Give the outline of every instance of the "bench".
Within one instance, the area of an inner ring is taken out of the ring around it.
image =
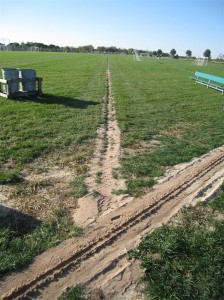
[[[195,80],[195,83],[198,83],[206,86],[220,91],[224,94],[224,78],[212,75],[199,72],[195,72],[194,77],[189,77],[194,80]]]
[[[31,91],[22,91],[12,92],[12,84],[16,83],[18,84],[26,82],[24,83],[26,83],[30,81],[33,82],[33,80],[34,79],[28,79],[24,80],[20,78],[16,79],[8,79],[8,80],[0,78],[0,97],[11,98],[23,96],[27,96],[36,95],[41,96],[42,94],[42,81],[43,79],[39,77],[34,78],[35,82],[36,84],[37,82],[37,87],[35,90]]]

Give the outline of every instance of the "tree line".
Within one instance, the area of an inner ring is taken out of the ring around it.
[[[133,48],[126,49],[124,48],[118,48],[114,46],[107,47],[101,46],[96,47],[95,49],[93,45],[87,45],[75,47],[71,46],[60,46],[52,44],[49,44],[49,45],[37,42],[28,42],[26,43],[22,42],[21,44],[17,42],[14,42],[7,45],[10,50],[15,51],[39,51],[60,52],[67,52],[88,53],[96,53],[94,52],[103,53],[115,53],[132,54],[134,50]]]
[[[88,53],[102,53],[109,54],[107,53],[118,54],[133,54],[135,49],[133,48],[118,48],[114,46],[107,47],[103,46],[99,46],[95,49],[93,45],[87,45],[75,47],[71,46],[61,46],[50,44],[49,45],[37,42],[31,42],[23,43],[14,42],[7,45],[8,49],[14,51],[36,51],[59,52],[65,52]],[[183,57],[178,55],[174,48],[168,53],[164,52],[160,49],[152,51],[144,50],[138,50],[139,54],[142,55],[146,54],[149,56],[155,56],[160,58],[163,57],[169,57],[176,58]],[[207,48],[202,55],[205,57],[211,58],[211,51]],[[194,58],[191,50],[187,50],[185,55],[189,58]]]

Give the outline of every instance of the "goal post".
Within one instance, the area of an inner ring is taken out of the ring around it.
[[[193,61],[193,65],[194,64],[198,66],[207,66],[208,62],[208,57],[199,57]]]
[[[7,51],[11,50],[11,48],[9,44],[10,44],[10,40],[7,38],[1,38],[0,36],[0,51]]]
[[[134,60],[137,61],[141,61],[140,55],[139,54],[137,50],[134,50]]]

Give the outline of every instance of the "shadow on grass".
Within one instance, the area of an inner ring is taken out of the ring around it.
[[[30,233],[38,226],[41,224],[41,221],[34,218],[28,215],[22,213],[14,209],[9,208],[4,206],[0,204],[0,229],[9,229],[15,232],[19,235]]]
[[[22,102],[31,102],[43,104],[49,104],[47,105],[56,104],[66,106],[74,108],[83,109],[87,108],[87,107],[93,105],[91,106],[99,105],[99,102],[95,101],[83,100],[73,98],[64,96],[58,96],[51,94],[45,94],[40,97],[41,96],[33,96],[16,98],[12,99],[14,100]]]

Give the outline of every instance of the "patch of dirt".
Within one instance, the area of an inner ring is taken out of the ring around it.
[[[52,166],[48,165],[48,168],[41,168],[39,164],[30,170],[23,170],[23,181],[18,184],[10,185],[4,185],[0,186],[0,203],[6,206],[41,220],[47,219],[51,217],[55,208],[75,208],[77,204],[73,197],[70,196],[70,191],[69,184],[72,179],[74,179],[74,168],[58,166]]]
[[[94,146],[94,142],[90,140],[87,144],[79,146],[79,148],[72,146],[55,151],[54,153],[46,154],[42,157],[36,159],[25,166],[21,173],[22,182],[11,185],[0,185],[0,203],[5,206],[38,219],[41,220],[45,220],[53,217],[55,209],[65,209],[71,211],[77,208],[77,200],[71,194],[70,182],[88,169],[87,162],[91,156],[92,149]],[[9,161],[4,164],[4,167],[10,168],[15,167],[14,162]]]
[[[73,179],[71,171],[67,170],[60,170],[56,167],[53,169],[51,169],[44,173],[35,174],[33,173],[28,175],[24,177],[24,181],[18,185],[11,186],[8,190],[8,194],[5,194],[5,201],[7,204],[7,206],[39,219],[46,219],[51,217],[53,212],[57,208],[67,208],[72,207],[73,209],[76,205],[73,197],[69,196],[69,182]]]
[[[84,236],[67,240],[37,257],[29,267],[21,273],[13,273],[5,278],[0,284],[0,289],[2,293],[2,299],[17,299],[23,295],[39,299],[56,299],[66,287],[79,283],[85,284],[91,289],[101,289],[106,299],[127,299],[127,293],[138,281],[141,271],[135,262],[127,260],[126,251],[136,246],[139,242],[141,236],[152,231],[156,227],[166,222],[177,213],[180,208],[196,201],[204,201],[214,192],[211,186],[218,186],[223,182],[224,174],[224,147],[220,147],[206,155],[182,166],[161,182],[155,186],[151,192],[139,199],[135,199],[123,206],[115,209],[105,215],[100,216],[92,225],[87,228]],[[136,299],[141,299],[139,294]]]
[[[148,152],[156,150],[154,149],[162,144],[161,143],[161,142],[155,139],[153,139],[149,141],[137,141],[139,142],[135,144],[130,147],[125,148],[124,153],[124,155],[135,155],[143,153],[143,151],[148,151]]]
[[[133,198],[126,195],[116,195],[116,191],[126,190],[125,181],[120,176],[119,171],[120,167],[119,163],[119,159],[121,151],[120,138],[120,131],[117,122],[113,96],[112,95],[112,85],[110,75],[109,65],[106,72],[107,88],[107,92],[104,101],[104,105],[102,109],[102,115],[107,111],[105,124],[98,129],[95,149],[89,170],[89,175],[86,180],[87,187],[90,193],[78,200],[78,207],[73,215],[74,220],[79,226],[84,226],[93,222],[100,216],[98,215],[106,214],[114,209],[127,203],[133,200]]]

